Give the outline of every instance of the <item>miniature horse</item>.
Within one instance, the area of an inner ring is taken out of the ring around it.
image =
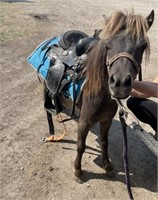
[[[105,25],[100,33],[98,42],[95,43],[88,53],[85,61],[83,64],[83,72],[81,72],[80,77],[85,79],[85,83],[81,97],[79,101],[78,108],[80,111],[78,122],[77,139],[77,155],[75,161],[75,177],[81,178],[82,174],[81,163],[82,157],[85,150],[85,143],[88,132],[95,123],[100,122],[100,134],[102,158],[102,164],[107,173],[111,173],[113,169],[108,156],[108,132],[112,122],[112,120],[115,115],[117,110],[117,106],[116,101],[112,98],[123,99],[127,98],[130,94],[134,81],[140,70],[144,50],[146,53],[146,57],[148,57],[150,52],[149,39],[148,41],[147,33],[154,20],[154,10],[145,18],[140,15],[136,15],[132,13],[126,13],[118,11],[105,20]],[[51,114],[46,112],[50,122]]]

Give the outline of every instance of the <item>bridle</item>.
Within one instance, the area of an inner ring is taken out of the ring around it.
[[[122,57],[124,57],[128,59],[133,63],[137,74],[139,74],[139,79],[141,82],[142,78],[142,72],[141,67],[138,63],[133,56],[126,52],[123,52],[119,53],[113,56],[112,58],[108,59],[108,56],[106,62],[106,63],[108,71],[109,72],[112,66],[115,61]]]

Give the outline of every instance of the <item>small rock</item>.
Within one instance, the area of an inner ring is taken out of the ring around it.
[[[41,173],[40,178],[42,178],[46,175],[42,174]]]
[[[7,137],[8,136],[4,136],[4,137],[0,139],[0,142],[3,142]]]
[[[15,133],[18,135],[21,133],[20,130],[17,132]]]
[[[51,165],[48,170],[51,171],[52,171],[56,168],[53,168]]]
[[[32,172],[32,176],[36,176],[37,174],[37,172]]]

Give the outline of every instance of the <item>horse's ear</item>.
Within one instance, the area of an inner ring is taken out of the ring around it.
[[[151,27],[154,21],[154,14],[155,16],[154,11],[153,9],[151,12],[146,18],[148,25],[149,29]]]

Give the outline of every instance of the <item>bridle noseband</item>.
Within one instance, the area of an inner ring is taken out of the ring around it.
[[[113,57],[108,60],[108,59],[107,57],[107,62],[106,63],[108,68],[108,72],[111,68],[113,63],[117,60],[122,57],[128,58],[134,65],[135,69],[137,73],[137,75],[140,71],[140,66],[133,56],[126,52],[121,52],[123,53],[119,53],[113,56]]]

